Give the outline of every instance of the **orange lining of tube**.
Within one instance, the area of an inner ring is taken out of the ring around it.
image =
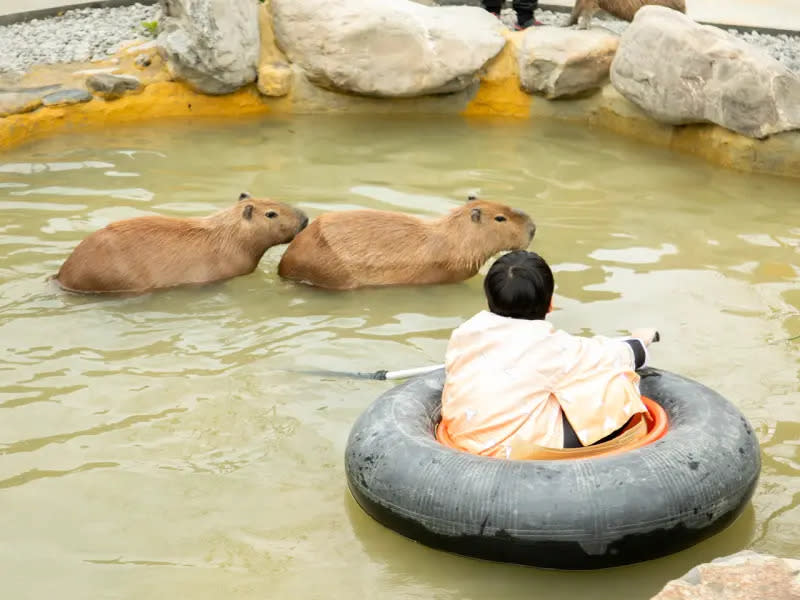
[[[648,397],[642,396],[642,400],[647,410],[644,416],[648,425],[647,432],[644,436],[633,439],[621,447],[612,445],[608,450],[595,451],[591,455],[583,456],[567,455],[555,459],[584,458],[595,458],[601,456],[611,456],[639,448],[656,441],[663,437],[668,429],[668,420],[666,412],[660,405]],[[458,450],[440,422],[436,429],[436,437],[439,442],[448,447]],[[563,453],[564,449],[559,449],[552,454]],[[626,430],[633,426],[632,421]],[[581,449],[569,449],[577,451]],[[590,446],[585,449],[593,448]],[[613,442],[611,439],[608,443]]]

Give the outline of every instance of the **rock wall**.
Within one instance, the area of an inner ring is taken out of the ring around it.
[[[480,8],[466,6],[434,7],[407,0],[187,0],[161,0],[166,14],[158,40],[128,48],[100,63],[37,67],[11,86],[0,83],[0,148],[57,130],[149,118],[218,114],[406,112],[559,119],[600,126],[625,135],[702,157],[716,164],[742,170],[800,177],[800,82],[797,76],[752,46],[717,29],[697,25],[680,13],[659,7],[643,7],[620,39],[604,30],[581,31],[557,27],[536,27],[513,33]]]

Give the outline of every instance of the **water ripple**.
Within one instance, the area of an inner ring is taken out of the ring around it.
[[[135,425],[165,418],[172,415],[185,412],[187,408],[173,408],[147,415],[134,415],[118,421],[77,431],[37,438],[28,439],[0,445],[0,456],[26,452],[32,452],[52,444],[60,444],[84,436],[94,436],[126,428]]]
[[[96,462],[82,465],[73,469],[65,470],[55,470],[33,469],[12,477],[0,480],[0,489],[10,488],[23,485],[37,480],[51,478],[56,478],[97,469],[105,469],[117,467],[119,463],[111,462]]]

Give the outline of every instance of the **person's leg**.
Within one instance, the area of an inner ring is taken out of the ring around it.
[[[582,445],[578,438],[574,429],[571,425],[566,417],[565,413],[561,411],[563,431],[563,448],[581,448]]]
[[[563,440],[563,448],[579,448],[583,447],[575,431],[562,410]],[[616,430],[605,437],[599,440],[592,445],[600,444],[609,441],[621,434],[630,421],[630,418],[626,423]]]
[[[518,26],[520,28],[525,28],[537,24],[534,18],[534,12],[538,6],[538,0],[513,0],[513,8],[516,13]]]
[[[504,0],[482,0],[482,4],[484,9],[498,16],[499,17]]]

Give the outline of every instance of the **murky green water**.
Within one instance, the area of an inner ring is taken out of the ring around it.
[[[800,556],[800,340],[785,341],[800,334],[800,182],[736,174],[605,135],[556,123],[348,118],[338,117],[164,126],[53,139],[0,155],[0,590],[3,598],[209,598],[646,598],[694,564],[747,547],[784,556]],[[310,213],[363,206],[438,215],[474,191],[530,211],[540,227],[533,246],[557,267],[557,310],[551,320],[568,331],[612,334],[633,326],[657,326],[664,340],[652,350],[652,363],[697,379],[730,397],[753,422],[762,445],[765,466],[753,504],[729,530],[683,553],[641,565],[588,573],[553,572],[474,560],[427,549],[389,531],[365,516],[346,492],[342,455],[350,425],[388,383],[297,374],[294,369],[321,368],[369,371],[441,363],[450,330],[482,307],[481,277],[453,286],[328,293],[280,281],[275,272],[283,246],[268,251],[255,274],[205,288],[175,290],[138,298],[102,300],[64,295],[46,282],[81,238],[110,221],[153,212],[177,215],[205,214],[229,204],[243,190],[295,203]]]

